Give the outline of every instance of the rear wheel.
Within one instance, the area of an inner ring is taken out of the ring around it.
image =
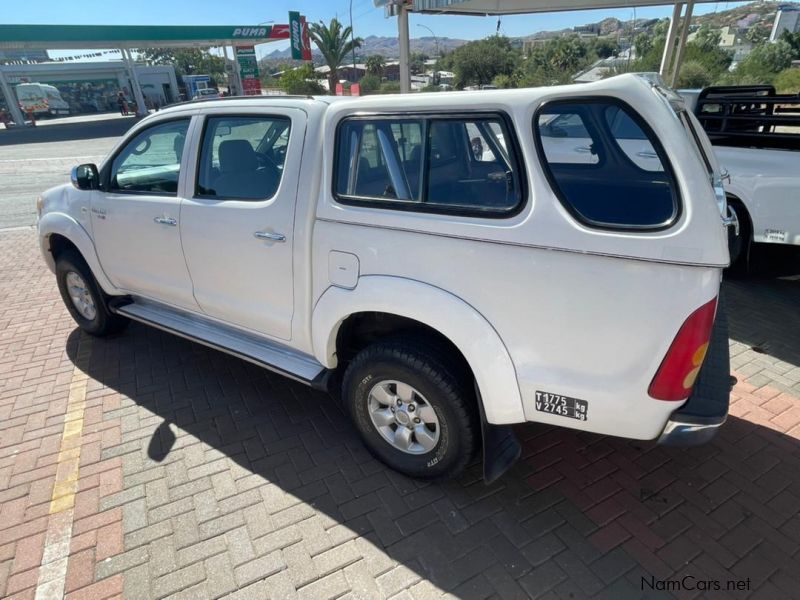
[[[59,289],[62,299],[71,315],[81,329],[94,336],[104,336],[121,331],[128,323],[128,319],[112,313],[109,309],[106,296],[99,287],[84,259],[76,252],[72,250],[65,250],[59,254],[56,260],[56,276]]]
[[[456,476],[467,466],[479,447],[480,428],[475,399],[469,382],[447,358],[419,340],[396,339],[378,342],[362,350],[350,363],[344,375],[342,389],[344,403],[368,449],[379,459],[395,470],[413,477],[442,479]]]
[[[728,226],[728,240],[730,259],[730,269],[740,269],[745,267],[748,260],[750,247],[752,240],[752,227],[746,210],[741,202],[737,199],[728,197],[728,210],[736,216],[738,223],[738,235],[734,226]]]

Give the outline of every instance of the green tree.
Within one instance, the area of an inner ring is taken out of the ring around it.
[[[411,74],[419,74],[424,72],[425,68],[425,62],[428,58],[428,55],[420,52],[411,53],[409,61],[409,70]]]
[[[353,51],[362,45],[363,40],[359,38],[352,39],[350,26],[344,27],[335,17],[327,26],[323,21],[311,24],[309,30],[311,38],[318,48],[330,70],[328,75],[329,93],[334,94],[338,79],[338,70]]]
[[[215,80],[224,78],[225,66],[225,61],[222,57],[211,55],[206,48],[148,48],[140,51],[146,62],[153,65],[173,65],[177,76],[200,74],[209,75]]]
[[[707,67],[698,61],[685,61],[682,66],[677,81],[677,87],[685,89],[701,89],[710,85],[714,80],[714,76],[708,71]]]
[[[648,54],[653,49],[653,40],[651,36],[643,32],[635,36],[633,44],[637,58],[640,58]]]
[[[589,49],[588,44],[575,35],[570,35],[551,39],[544,43],[535,47],[528,57],[522,73],[519,78],[522,86],[540,85],[548,85],[570,83],[576,73],[587,67],[597,60],[597,55]]]
[[[788,30],[784,30],[780,36],[780,40],[784,41],[790,46],[792,53],[793,60],[800,58],[800,32],[793,33]]]
[[[774,43],[764,43],[755,47],[746,58],[737,65],[734,75],[737,79],[748,83],[755,79],[763,83],[770,83],[778,73],[790,67],[793,56],[792,46],[784,40],[779,40]]]
[[[381,55],[372,55],[368,57],[365,62],[367,73],[381,78],[383,75],[385,67],[385,58]]]
[[[613,39],[606,37],[598,37],[593,40],[591,44],[591,49],[597,57],[603,59],[608,58],[616,54],[619,50],[617,43]]]
[[[800,69],[794,68],[790,68],[782,71],[776,76],[773,83],[778,93],[789,94],[796,94],[800,93]]]
[[[375,74],[371,74],[369,73],[360,79],[360,85],[362,94],[370,93],[375,92],[379,90],[381,85],[381,78]]]
[[[491,83],[496,76],[502,74],[513,75],[520,58],[519,52],[513,48],[509,39],[502,36],[493,36],[488,38],[467,43],[440,59],[438,69],[452,71],[455,75],[455,86],[461,88],[471,85],[483,85]]]
[[[316,81],[316,74],[312,64],[306,63],[299,67],[285,70],[280,79],[280,86],[287,94],[304,95],[318,95],[326,93],[324,87]]]

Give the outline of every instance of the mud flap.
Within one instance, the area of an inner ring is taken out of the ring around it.
[[[483,448],[483,472],[485,484],[490,484],[502,476],[514,464],[521,454],[521,447],[510,425],[495,425],[488,423],[483,406],[483,401],[476,382],[475,391],[480,413]]]

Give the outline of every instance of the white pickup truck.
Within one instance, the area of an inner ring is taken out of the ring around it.
[[[731,214],[737,225],[729,229],[731,262],[747,266],[753,242],[800,246],[800,186],[797,181],[800,170],[800,96],[793,94],[780,95],[769,85],[750,86],[720,86],[680,92],[686,100],[688,110],[693,111],[713,144],[715,156],[723,168],[724,185]]]
[[[184,103],[140,121],[101,164],[74,168],[71,184],[46,191],[38,202],[40,246],[71,314],[82,330],[97,336],[120,331],[131,318],[235,355],[339,396],[368,448],[391,467],[412,476],[435,478],[457,475],[483,448],[485,478],[491,481],[515,460],[520,450],[509,425],[529,421],[636,439],[688,444],[708,440],[728,415],[729,371],[724,310],[718,310],[722,270],[728,265],[724,191],[705,157],[708,141],[681,99],[652,76],[626,75],[583,86],[359,98],[258,97]],[[567,126],[580,127],[583,138],[575,160]],[[646,138],[645,150],[623,137]]]

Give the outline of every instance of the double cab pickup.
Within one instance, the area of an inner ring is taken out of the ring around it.
[[[406,475],[430,478],[454,477],[482,452],[486,479],[498,477],[520,453],[510,424],[534,422],[642,440],[689,444],[708,440],[728,414],[729,373],[724,311],[720,305],[720,277],[728,262],[725,194],[705,134],[681,99],[652,75],[624,75],[584,86],[340,98],[328,97],[250,97],[189,102],[160,111],[138,122],[102,163],[76,166],[69,184],[46,191],[38,201],[40,246],[71,315],[85,333],[100,336],[119,332],[134,319],[245,359],[339,397],[368,449],[382,461]]]

